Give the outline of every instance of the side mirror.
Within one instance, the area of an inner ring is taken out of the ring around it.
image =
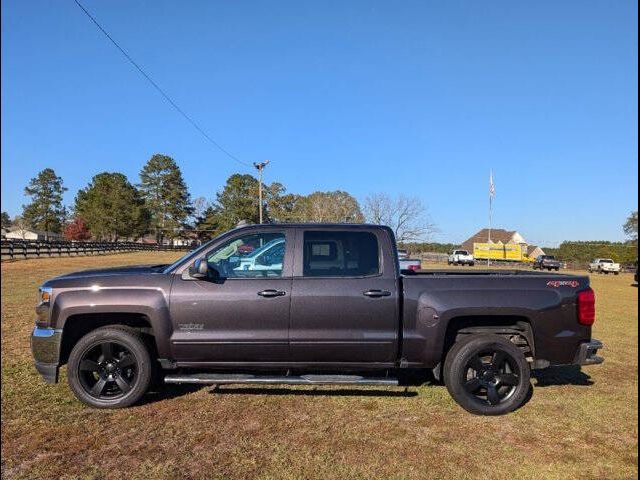
[[[206,258],[198,258],[194,263],[194,264],[189,267],[189,275],[193,278],[200,279],[207,278],[209,271],[209,267]]]

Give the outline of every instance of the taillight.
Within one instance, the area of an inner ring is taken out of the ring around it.
[[[583,325],[590,326],[595,322],[595,294],[591,287],[578,293],[577,298],[578,318],[578,322]]]
[[[409,265],[408,268],[410,270],[415,271],[419,270],[421,265],[411,264],[413,265]]]

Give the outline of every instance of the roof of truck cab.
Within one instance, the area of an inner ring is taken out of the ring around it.
[[[274,223],[252,224],[246,225],[238,228],[261,226],[268,226],[291,227],[300,227],[319,226],[326,227],[324,226],[337,227],[353,226],[360,227],[370,227],[389,228],[386,226],[377,224],[363,223],[355,223],[345,222],[343,223],[337,222],[279,222],[272,222]]]
[[[294,228],[306,228],[304,229],[313,228],[344,228],[383,229],[391,231],[390,227],[376,224],[358,223],[264,223],[262,224],[253,224],[240,226],[233,229],[234,230],[239,230],[259,227]]]

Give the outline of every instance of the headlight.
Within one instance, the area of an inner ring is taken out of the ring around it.
[[[40,327],[48,327],[50,319],[50,305],[52,294],[52,289],[48,287],[40,287],[38,294],[39,300],[37,305],[35,309],[37,318],[36,321],[36,325]]]
[[[41,305],[50,303],[52,292],[52,288],[48,287],[39,287],[39,302]]]

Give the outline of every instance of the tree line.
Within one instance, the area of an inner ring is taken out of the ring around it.
[[[553,255],[562,260],[586,264],[596,258],[610,258],[617,262],[624,264],[631,264],[637,261],[638,256],[637,241],[631,240],[627,242],[593,241],[566,241],[561,243],[558,248],[543,248],[546,254]]]
[[[250,174],[232,174],[211,199],[200,197],[192,199],[179,167],[175,160],[167,155],[155,154],[148,160],[139,173],[139,183],[133,184],[123,173],[106,171],[95,175],[87,185],[78,191],[72,205],[63,205],[63,195],[67,190],[61,177],[51,168],[44,169],[30,180],[24,191],[30,201],[22,208],[22,214],[11,220],[6,212],[2,212],[2,226],[39,230],[51,233],[63,233],[68,240],[136,240],[152,233],[157,242],[183,237],[204,240],[235,227],[240,222],[259,223],[259,180]],[[405,242],[425,239],[436,230],[430,221],[424,205],[418,198],[401,195],[394,197],[380,193],[368,195],[362,205],[347,191],[317,191],[307,195],[289,193],[281,183],[263,184],[263,215],[267,222],[336,222],[359,223],[366,221],[388,225],[393,229],[399,240]]]

